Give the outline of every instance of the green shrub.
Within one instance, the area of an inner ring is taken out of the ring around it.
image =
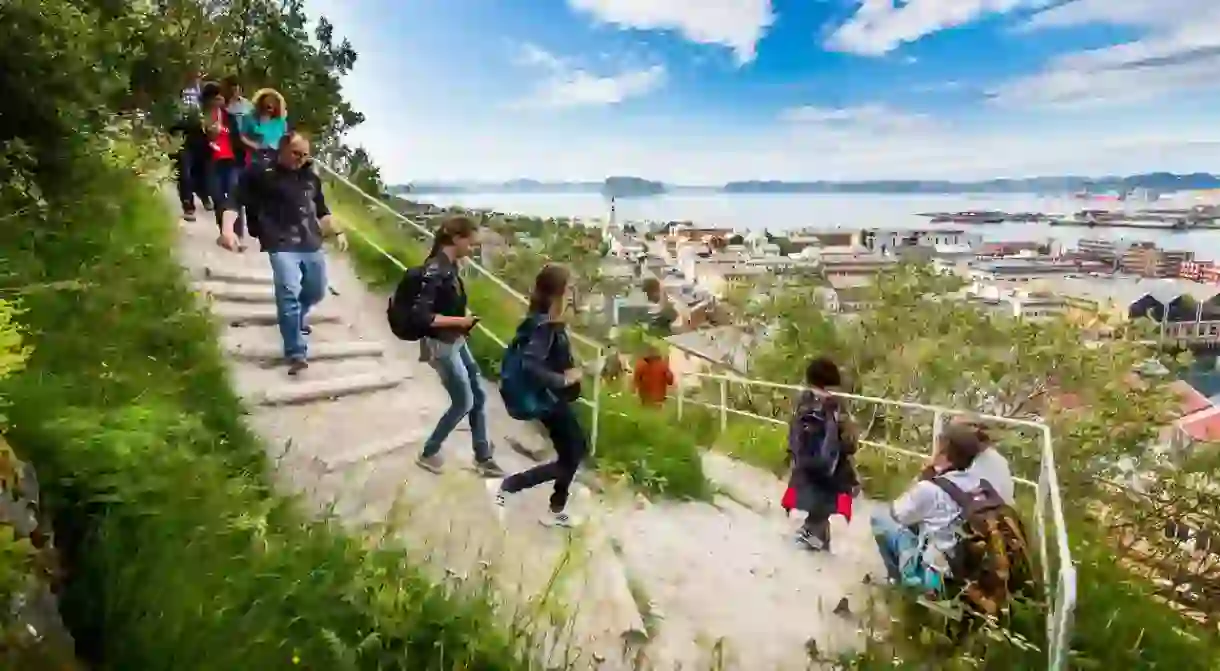
[[[689,433],[674,425],[667,414],[642,408],[633,397],[614,396],[608,392],[602,394],[599,432],[594,462],[599,470],[612,475],[625,477],[645,491],[680,498],[706,498],[710,490],[703,472],[696,442]],[[359,233],[349,237],[350,251],[360,274],[372,287],[389,290],[402,275],[401,269],[377,250],[365,237],[409,267],[421,263],[431,243],[392,215],[370,205],[347,187],[331,183],[328,190],[329,203],[339,219]],[[500,343],[509,341],[526,312],[524,306],[498,286],[472,271],[466,279],[470,310],[481,318],[481,323],[499,339],[499,343],[478,329],[470,339],[471,350],[485,375],[496,378],[503,350]],[[595,358],[598,350],[577,342],[575,346],[579,355],[587,359]],[[592,427],[590,409],[582,404],[580,413],[586,432]],[[591,398],[594,386],[590,377],[584,383],[585,397]]]
[[[0,392],[12,400],[10,441],[35,464],[71,571],[61,610],[95,668],[188,671],[195,669],[524,669],[528,637],[512,637],[496,621],[489,601],[476,595],[455,596],[403,562],[402,552],[365,543],[326,521],[305,521],[292,501],[272,494],[266,479],[263,448],[243,425],[241,404],[231,391],[211,323],[198,308],[174,259],[174,225],[161,197],[123,171],[80,158],[74,202],[53,202],[46,219],[8,221],[0,230],[1,286],[20,295],[32,353],[26,370],[3,381]]]

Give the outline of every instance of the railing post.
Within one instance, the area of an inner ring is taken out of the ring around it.
[[[600,418],[601,392],[602,373],[605,365],[605,350],[599,348],[594,374],[593,391],[593,397],[592,417],[590,431],[590,455],[596,455],[598,442]]]
[[[944,415],[942,411],[936,409],[933,416],[932,439],[932,446],[931,453],[934,457],[938,449],[941,436],[943,433]]]
[[[683,417],[684,402],[685,390],[685,376],[680,374],[679,373],[677,383],[677,417],[680,421]]]
[[[720,403],[719,407],[720,415],[720,432],[722,433],[727,430],[727,380],[723,378],[720,381]]]

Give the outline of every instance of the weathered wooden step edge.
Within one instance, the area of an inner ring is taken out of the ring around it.
[[[385,351],[382,343],[375,341],[351,341],[349,342],[329,342],[311,343],[309,349],[309,360],[337,360],[364,357],[382,357]],[[225,349],[228,354],[240,359],[258,361],[279,361],[283,359],[283,352],[280,346],[271,345],[225,342]]]
[[[291,381],[268,388],[246,393],[246,401],[261,406],[280,406],[301,404],[327,400],[356,394],[369,393],[394,388],[408,378],[401,374],[388,374],[379,372],[352,375],[312,381]]]
[[[278,323],[278,317],[274,305],[266,304],[215,302],[210,309],[217,319],[232,326],[261,325],[274,325]],[[311,323],[319,323],[324,322],[333,323],[341,321],[340,315],[322,306],[310,312],[307,320]]]

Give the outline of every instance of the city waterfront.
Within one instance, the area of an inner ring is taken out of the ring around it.
[[[993,210],[1071,214],[1082,209],[1121,209],[1124,203],[1041,197],[1031,194],[934,195],[856,194],[765,194],[678,193],[661,196],[619,199],[616,204],[618,221],[642,220],[663,221],[690,221],[700,225],[732,227],[742,231],[765,229],[773,233],[798,229],[819,230],[854,230],[863,228],[908,229],[976,230],[992,241],[1038,240],[1053,239],[1070,248],[1082,237],[1155,242],[1164,248],[1193,250],[1199,258],[1220,258],[1220,231],[1176,231],[1052,226],[1044,222],[1011,222],[996,224],[933,223],[918,213],[940,211]],[[597,193],[439,193],[421,195],[419,199],[441,205],[457,205],[537,216],[606,217],[609,203]],[[1130,212],[1144,208],[1186,206],[1194,203],[1168,198],[1151,203],[1131,202],[1124,204]]]

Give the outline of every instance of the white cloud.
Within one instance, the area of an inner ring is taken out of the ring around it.
[[[650,31],[663,30],[676,30],[689,41],[701,44],[721,45],[732,49],[739,64],[749,63],[755,58],[757,44],[775,19],[770,0],[568,0],[568,4],[575,10],[590,13],[596,20],[624,28]]]
[[[512,121],[456,119],[368,126],[357,131],[359,141],[371,148],[391,182],[438,179],[503,180],[520,177],[544,179],[599,180],[610,174],[629,174],[672,182],[713,184],[742,179],[835,180],[878,179],[975,179],[1062,174],[1108,175],[1163,170],[1183,172],[1214,170],[1216,156],[1220,154],[1220,131],[1207,118],[1168,117],[1153,130],[1141,123],[1110,122],[1103,114],[1075,126],[1061,126],[1043,119],[1015,126],[981,129],[870,106],[843,110],[803,108],[787,112],[779,122],[752,130],[707,126],[694,119],[676,120],[651,128],[588,124],[581,128],[522,118]]]
[[[780,120],[802,125],[804,130],[814,129],[847,132],[872,133],[902,132],[933,128],[934,124],[931,118],[926,115],[899,111],[882,104],[870,104],[853,107],[839,108],[829,108],[814,106],[805,106],[787,109],[781,112]]]
[[[539,68],[547,72],[545,79],[529,97],[509,104],[514,108],[565,108],[614,105],[631,98],[643,96],[662,86],[666,77],[666,69],[660,65],[654,65],[641,69],[625,69],[613,74],[599,75],[582,68],[573,66],[557,56],[534,44],[524,44],[517,61],[524,66]]]
[[[1128,0],[1118,3],[1095,0],[1078,0],[1042,12],[1032,17],[1025,30],[1033,30],[1101,23],[1131,26],[1148,30],[1147,35],[1140,39],[1107,47],[1070,53],[1055,59],[1040,72],[1006,83],[994,92],[999,103],[1031,106],[1084,107],[1152,101],[1168,96],[1220,88],[1220,13],[1220,5],[1211,0]]]
[[[912,42],[935,32],[968,24],[989,14],[1004,14],[1019,9],[1044,7],[1055,0],[906,0],[857,0],[859,7],[854,15],[830,35],[825,45],[827,49],[869,56],[884,55],[904,44]]]

